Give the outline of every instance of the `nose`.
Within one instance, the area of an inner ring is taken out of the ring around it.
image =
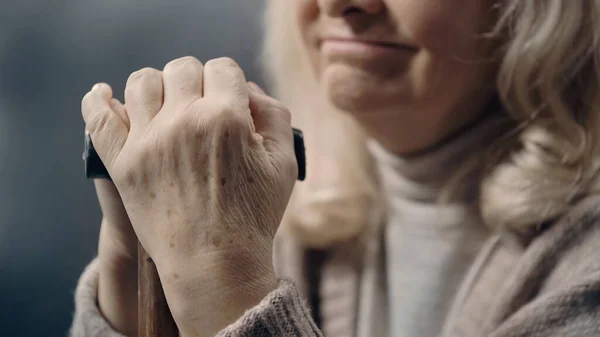
[[[341,17],[358,12],[366,14],[375,15],[381,13],[385,7],[384,0],[318,0],[318,3],[321,10],[331,17]],[[288,0],[280,0],[283,1],[290,1]]]

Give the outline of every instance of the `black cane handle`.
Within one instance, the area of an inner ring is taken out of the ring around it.
[[[85,146],[83,155],[83,159],[85,163],[85,169],[86,177],[90,179],[107,179],[112,180],[106,168],[97,153],[95,149],[90,135],[86,133],[85,142]],[[306,176],[306,161],[304,140],[302,131],[293,127],[294,145],[295,155],[298,166],[298,180],[303,181]]]

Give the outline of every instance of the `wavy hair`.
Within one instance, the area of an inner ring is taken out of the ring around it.
[[[600,167],[600,94],[599,89],[600,41],[600,2],[585,0],[498,0],[492,8],[497,19],[492,29],[482,37],[495,40],[494,62],[498,63],[496,91],[504,113],[514,121],[515,126],[482,152],[474,152],[470,161],[480,163],[484,173],[480,175],[478,203],[481,215],[487,225],[533,236],[543,225],[564,214],[574,203],[588,195],[600,192],[598,174]],[[367,138],[352,117],[335,109],[322,94],[301,42],[291,1],[269,0],[267,7],[263,60],[273,94],[291,109],[294,124],[304,130],[306,138],[309,176],[307,181],[297,185],[283,223],[284,230],[289,230],[301,241],[310,246],[323,246],[357,236],[378,223],[382,215],[379,190],[370,155],[367,150]],[[471,175],[462,174],[460,179],[474,179]]]

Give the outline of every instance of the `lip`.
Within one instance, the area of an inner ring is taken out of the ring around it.
[[[355,44],[359,44],[376,47],[383,48],[402,49],[415,51],[419,48],[409,43],[400,42],[377,40],[373,40],[361,38],[355,38],[333,37],[324,37],[321,42],[324,43],[338,43]]]
[[[407,54],[408,53],[412,54],[419,49],[415,46],[407,43],[373,40],[357,38],[326,37],[321,40],[321,48],[326,54],[338,56],[344,56],[371,59],[378,59],[387,56],[396,55],[399,53]]]

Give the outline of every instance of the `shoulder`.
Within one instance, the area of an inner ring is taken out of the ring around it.
[[[597,230],[600,225],[600,195],[592,195],[581,200],[572,206],[570,210],[553,224],[550,229],[550,233],[557,235],[570,233],[575,234],[582,234],[591,231]]]
[[[532,243],[531,250],[539,252],[539,262],[549,268],[545,279],[542,291],[568,285],[582,284],[588,282],[600,283],[600,196],[591,196],[579,202],[560,219],[555,222],[550,228]]]
[[[595,257],[600,256],[600,195],[594,195],[581,200],[577,203],[564,215],[549,226],[550,227],[532,241],[529,250],[535,253],[541,254],[545,259],[549,259],[554,262],[566,261],[575,264],[590,259],[596,260]],[[595,252],[599,254],[585,256],[578,256],[583,252],[591,253]]]
[[[521,275],[522,280],[529,279],[529,283],[536,283],[542,292],[546,288],[551,288],[558,283],[564,284],[567,278],[576,278],[593,271],[600,271],[600,259],[596,258],[600,255],[600,194],[583,199],[578,202],[566,213],[560,218],[554,221],[528,244],[521,257],[516,273]]]
[[[505,282],[489,326],[492,330],[491,336],[542,336],[546,337],[571,336],[600,336],[600,323],[597,319],[600,315],[600,196],[591,196],[579,202],[534,239],[527,247]]]

